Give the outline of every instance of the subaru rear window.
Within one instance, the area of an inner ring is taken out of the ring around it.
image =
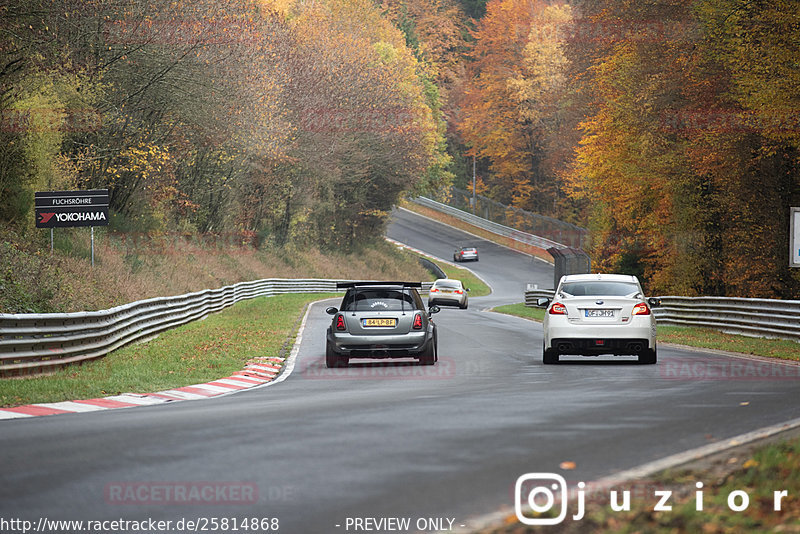
[[[635,294],[640,291],[638,285],[634,283],[611,281],[584,281],[582,282],[573,282],[565,283],[561,286],[560,291],[569,295],[576,296],[627,296]]]

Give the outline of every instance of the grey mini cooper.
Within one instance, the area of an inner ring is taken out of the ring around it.
[[[418,359],[421,365],[433,365],[438,359],[437,331],[431,315],[440,311],[436,305],[426,310],[418,291],[422,284],[418,282],[340,282],[336,287],[348,289],[339,308],[329,307],[325,311],[332,316],[331,326],[327,329],[326,350],[326,367],[346,367],[350,358],[398,358],[409,357]]]

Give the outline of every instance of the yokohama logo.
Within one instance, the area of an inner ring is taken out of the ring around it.
[[[42,214],[42,224],[46,223],[54,215],[58,222],[73,222],[96,221],[106,221],[106,216],[104,212],[100,211],[101,212],[70,213],[57,213],[53,214],[45,213]]]

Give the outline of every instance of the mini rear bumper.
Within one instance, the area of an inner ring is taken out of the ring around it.
[[[368,336],[353,335],[346,332],[339,332],[333,333],[329,331],[328,336],[328,341],[336,353],[342,356],[358,358],[358,357],[371,358],[398,358],[420,355],[426,348],[430,338],[431,341],[433,336],[425,332],[411,332],[407,334],[379,336],[374,335]]]

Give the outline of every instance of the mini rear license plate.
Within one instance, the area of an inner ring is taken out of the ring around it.
[[[396,327],[396,318],[367,318],[362,320],[363,327]]]
[[[614,311],[609,309],[585,309],[585,317],[609,317],[614,318]]]

